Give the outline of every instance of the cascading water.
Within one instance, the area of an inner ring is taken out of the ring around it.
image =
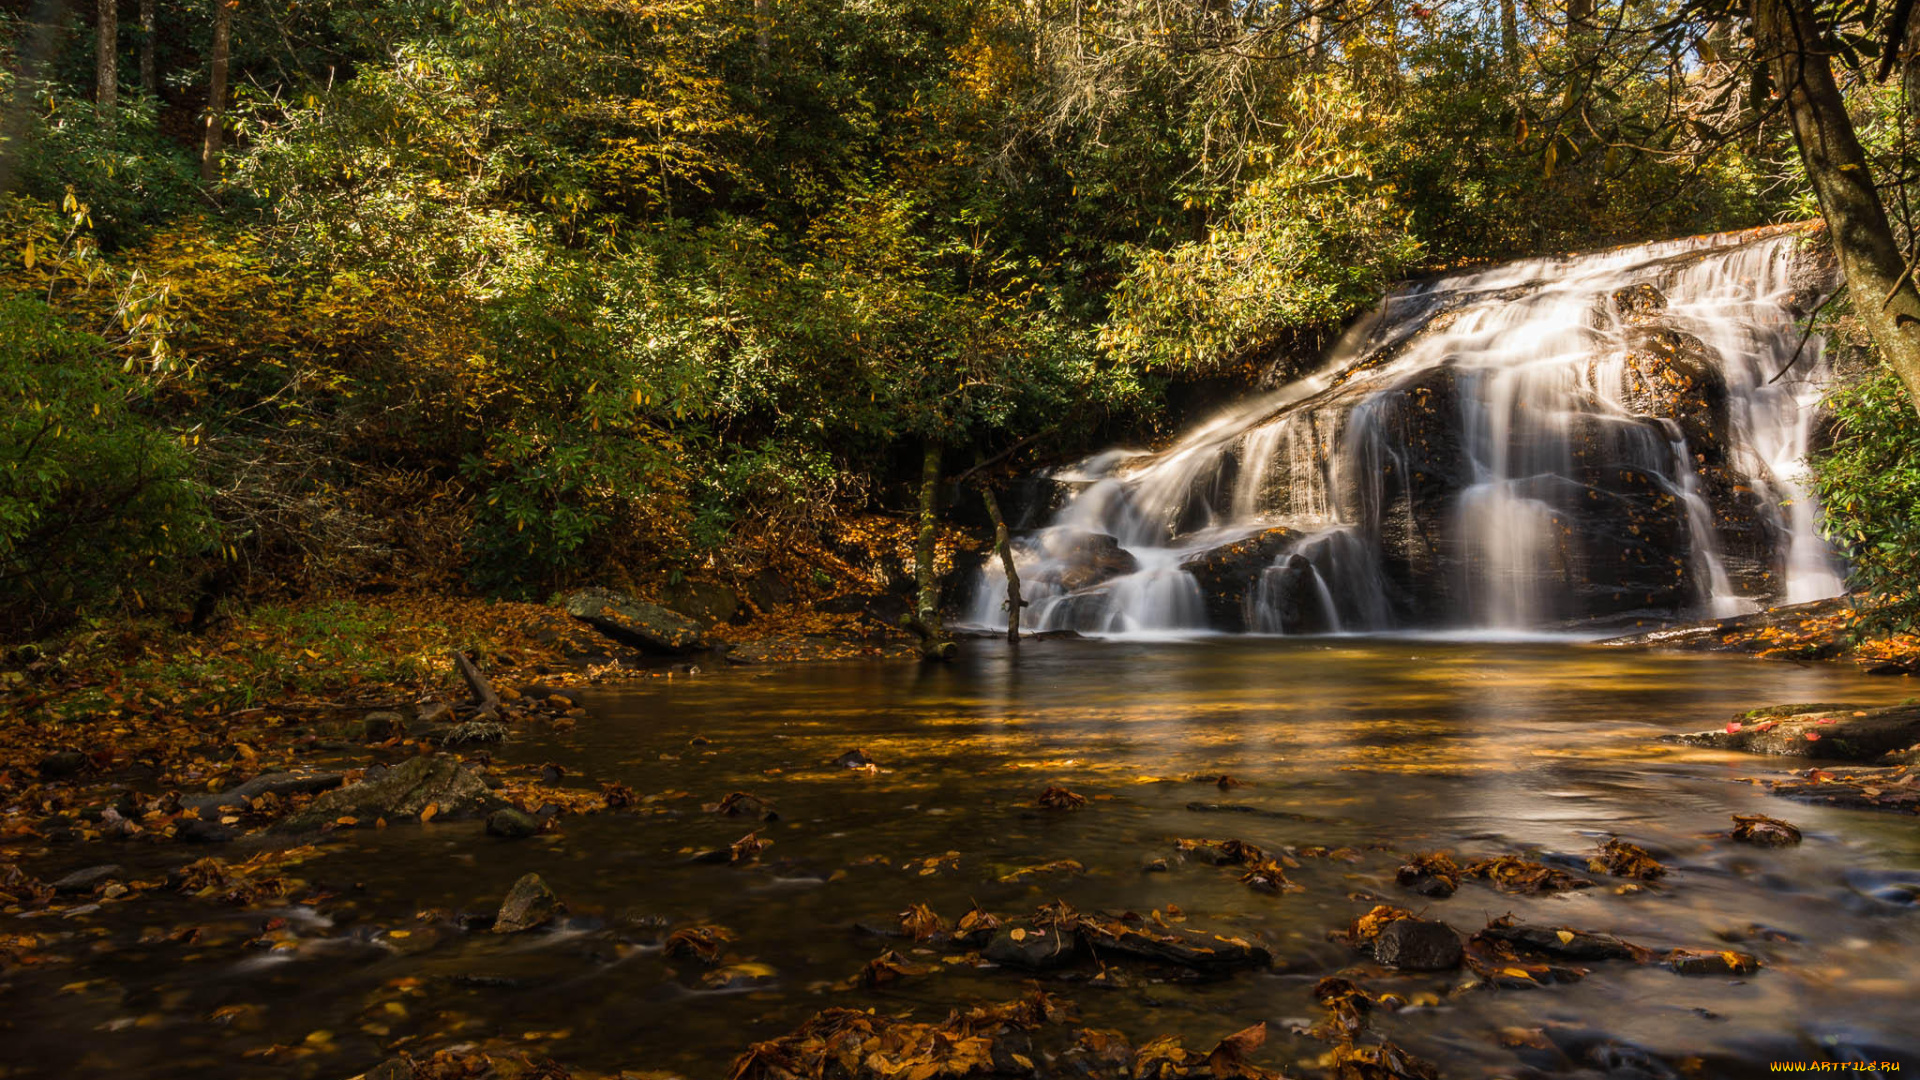
[[[1803,341],[1794,321],[1813,305],[1801,232],[1773,231],[1678,240],[1561,259],[1538,259],[1401,287],[1349,332],[1318,373],[1225,410],[1159,453],[1112,450],[1050,476],[1066,497],[1048,526],[1015,539],[1029,629],[1114,633],[1225,631],[1321,634],[1431,625],[1533,631],[1582,622],[1738,612],[1839,594],[1840,564],[1815,529],[1815,505],[1798,481],[1827,367],[1815,338],[1788,377],[1772,381]],[[989,560],[965,622],[1005,628],[1004,572]]]

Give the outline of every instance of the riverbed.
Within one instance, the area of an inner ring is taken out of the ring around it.
[[[351,1077],[394,1055],[462,1044],[523,1048],[585,1071],[655,1070],[717,1078],[749,1043],[778,1036],[831,1004],[938,1018],[957,1002],[1019,997],[1033,976],[884,935],[914,903],[953,921],[973,906],[1015,916],[1057,899],[1083,911],[1180,911],[1191,924],[1264,945],[1274,965],[1203,981],[1152,968],[1071,968],[1038,976],[1088,1027],[1121,1029],[1137,1042],[1169,1032],[1204,1050],[1225,1034],[1266,1021],[1265,1066],[1313,1076],[1328,1046],[1300,1032],[1323,1016],[1311,993],[1321,977],[1345,970],[1412,1003],[1371,1019],[1373,1029],[1455,1077],[1635,1068],[1633,1075],[1748,1075],[1778,1060],[1920,1060],[1920,834],[1912,818],[1787,803],[1752,782],[1800,764],[1675,746],[1660,735],[1720,725],[1736,711],[1789,700],[1891,704],[1918,693],[1907,679],[1866,677],[1836,666],[1623,651],[1576,643],[1382,638],[1214,638],[1178,641],[974,641],[952,665],[849,663],[712,671],[579,696],[591,714],[570,731],[529,728],[492,753],[495,770],[557,765],[565,783],[626,785],[639,800],[630,810],[564,817],[558,830],[523,841],[488,838],[472,820],[333,832],[296,871],[330,895],[310,906],[227,909],[162,891],[88,911],[0,919],[0,934],[43,934],[60,961],[0,973],[0,1077]],[[1759,957],[1758,973],[1686,977],[1656,963],[1596,962],[1582,980],[1529,988],[1470,988],[1466,972],[1394,973],[1327,935],[1383,901],[1472,932],[1494,917],[1614,934],[1650,949],[1736,949]],[[1522,854],[1594,879],[1595,887],[1556,896],[1514,895],[1471,880],[1445,900],[1413,895],[1394,881],[1407,854],[1444,849],[1463,857]],[[1227,869],[1179,859],[1175,839],[1228,837],[1300,852],[1291,893],[1255,892]],[[474,932],[459,917],[493,910],[515,879],[537,871],[569,908],[554,926],[513,936]],[[1669,869],[1644,885],[1585,872],[1584,856],[1613,836],[1646,847]],[[1785,817],[1806,834],[1797,848],[1757,849],[1726,837],[1734,813]],[[673,928],[721,926],[732,936],[718,965],[665,956],[658,943]],[[108,857],[154,877],[205,851],[126,846]],[[771,801],[778,820],[745,823],[701,810],[737,790]],[[927,970],[872,988],[854,981],[864,964],[890,948]],[[693,861],[754,831],[773,845],[742,866]],[[1043,810],[1035,798],[1057,784],[1089,800],[1076,810]],[[103,860],[98,851],[47,854],[41,876]],[[834,763],[859,749],[872,768]],[[1080,867],[1020,873],[1065,859]]]

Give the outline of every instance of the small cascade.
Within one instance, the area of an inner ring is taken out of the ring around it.
[[[1400,287],[1350,330],[1317,373],[1224,410],[1161,452],[1111,450],[1050,475],[1058,503],[1048,524],[1015,537],[1028,628],[1104,634],[1365,632],[1417,626],[1527,631],[1696,615],[1725,615],[1840,594],[1843,567],[1816,530],[1817,508],[1800,477],[1827,368],[1814,338],[1792,376],[1773,381],[1802,340],[1797,325],[1828,281],[1791,229],[1646,244],[1583,256],[1530,260]],[[1004,629],[1004,571],[988,560],[963,622]]]

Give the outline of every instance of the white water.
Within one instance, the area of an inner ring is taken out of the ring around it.
[[[1017,539],[1027,628],[1122,635],[1234,630],[1268,633],[1374,631],[1414,626],[1533,631],[1604,617],[1723,615],[1839,594],[1841,566],[1815,529],[1817,507],[1797,482],[1826,369],[1815,337],[1792,375],[1770,384],[1802,338],[1791,271],[1800,237],[1701,237],[1561,259],[1535,259],[1401,288],[1349,332],[1318,373],[1226,409],[1160,452],[1110,450],[1053,475],[1071,493],[1047,527]],[[989,560],[964,622],[1005,628],[1004,572]],[[1247,541],[1256,554],[1209,578],[1194,563],[1232,541]],[[1659,291],[1636,311],[1615,296],[1643,284]],[[1654,333],[1686,344],[1658,354]]]

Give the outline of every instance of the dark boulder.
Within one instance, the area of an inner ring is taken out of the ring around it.
[[[1445,923],[1414,918],[1405,918],[1392,921],[1380,931],[1373,944],[1374,957],[1379,963],[1409,971],[1436,971],[1449,970],[1459,966],[1464,956],[1464,948],[1459,934]]]
[[[662,606],[693,621],[708,626],[735,621],[743,606],[740,596],[734,589],[717,583],[685,580],[668,586],[661,593]]]
[[[491,932],[496,934],[515,933],[537,928],[550,922],[564,909],[557,896],[536,873],[529,873],[517,880],[509,891],[491,927]]]
[[[485,828],[489,835],[509,839],[519,839],[536,835],[541,831],[543,823],[540,819],[515,808],[507,807],[493,811],[487,818]]]
[[[698,623],[663,607],[637,600],[626,594],[600,588],[591,588],[576,592],[567,598],[564,606],[567,613],[617,642],[653,654],[681,654],[706,646],[704,632]]]
[[[1249,611],[1253,593],[1279,558],[1300,542],[1301,534],[1291,528],[1273,527],[1208,548],[1183,560],[1181,569],[1195,578],[1202,592],[1210,626],[1215,629],[1236,632],[1260,628],[1250,624]]]
[[[90,764],[88,757],[80,752],[68,750],[56,752],[45,756],[37,764],[37,770],[40,777],[46,780],[54,780],[65,779],[77,775],[88,768]]]
[[[795,599],[794,589],[772,568],[763,568],[747,581],[746,592],[748,601],[763,614],[777,606],[792,603]]]

